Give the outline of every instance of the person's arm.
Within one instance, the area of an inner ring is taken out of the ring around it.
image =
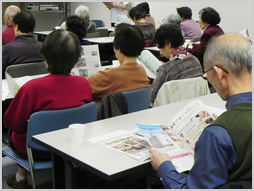
[[[118,7],[122,9],[127,10],[129,9],[129,4],[123,5],[115,3],[113,3],[111,4],[115,7]]]
[[[166,160],[164,162],[160,161],[161,165],[157,164],[158,168],[158,174],[162,181],[165,188],[170,188],[174,189],[185,188],[193,189],[202,188],[216,188],[226,183],[228,179],[228,172],[234,165],[236,161],[236,154],[232,140],[230,136],[224,128],[217,126],[207,128],[196,144],[195,151],[195,161],[193,166],[189,173],[187,178],[185,178],[176,171],[174,167],[170,161]],[[153,159],[154,162],[159,159]],[[160,155],[156,156],[160,158]]]
[[[27,121],[32,113],[32,105],[30,101],[30,99],[31,95],[29,95],[24,86],[22,86],[12,101],[8,109],[5,114],[4,119],[4,123],[5,127],[12,129],[14,131],[19,134],[26,133],[27,131]]]
[[[89,82],[92,90],[93,98],[102,98],[109,94],[111,91],[111,81],[107,74],[109,73],[102,71],[100,71],[95,74],[89,76],[87,79]],[[107,68],[106,70],[108,70]]]

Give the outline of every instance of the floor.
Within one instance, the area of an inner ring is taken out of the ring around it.
[[[53,189],[52,174],[52,169],[47,169],[49,170],[39,170],[34,172],[35,174],[35,178],[36,188],[39,189]],[[3,155],[2,160],[2,189],[13,189],[7,185],[5,181],[7,176],[11,174],[15,175],[17,171],[17,167],[16,163],[9,158]],[[154,189],[163,188],[161,182],[157,176],[157,174],[154,174],[154,175],[147,177],[147,189],[156,188]],[[7,145],[3,143],[5,141],[7,141],[7,131],[3,131],[2,136],[2,151],[3,150],[9,147]],[[28,183],[30,188],[32,189],[31,177],[29,171],[27,174]]]

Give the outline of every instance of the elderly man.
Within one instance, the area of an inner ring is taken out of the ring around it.
[[[7,7],[4,14],[4,18],[5,24],[7,27],[2,33],[2,46],[10,42],[13,42],[15,39],[15,33],[13,27],[14,23],[13,22],[13,18],[16,14],[20,12],[20,8],[14,5],[11,5]]]
[[[181,176],[175,169],[171,162],[170,157],[166,154],[160,153],[154,150],[149,150],[152,155],[151,162],[154,169],[158,170],[158,174],[162,181],[164,188],[209,188],[209,189],[221,187],[228,188],[251,188],[252,170],[252,55],[251,46],[247,39],[238,34],[228,34],[212,39],[207,48],[204,57],[204,67],[209,81],[215,88],[222,99],[227,101],[226,105],[227,111],[220,116],[209,126],[203,132],[196,144],[195,149],[195,162],[191,170],[189,171],[188,178]]]
[[[3,46],[2,51],[2,78],[6,77],[5,76],[5,72],[6,68],[10,65],[18,64],[44,61],[40,54],[40,49],[42,45],[42,42],[37,41],[32,33],[34,31],[35,25],[35,20],[32,14],[28,13],[17,13],[13,19],[14,25],[14,29],[16,37],[15,41],[14,41]]]

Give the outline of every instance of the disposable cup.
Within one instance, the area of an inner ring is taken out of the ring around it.
[[[84,124],[75,123],[77,124],[73,124],[69,125],[69,127],[71,131],[71,143],[74,144],[82,144],[84,140],[84,136],[85,126]]]

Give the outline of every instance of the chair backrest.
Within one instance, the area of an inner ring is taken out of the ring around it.
[[[207,80],[205,80],[201,77],[193,77],[195,78],[191,78],[176,80],[169,81],[164,83],[159,90],[156,98],[154,102],[154,107],[172,103],[190,99],[193,98],[206,95],[210,93]]]
[[[31,140],[32,136],[35,135],[61,129],[66,128],[71,124],[76,123],[83,123],[81,124],[92,122],[97,120],[97,116],[98,108],[96,103],[95,102],[91,102],[85,104],[78,107],[65,109],[55,110],[48,110],[36,112],[31,115],[28,122],[27,143],[31,149],[32,148],[39,150],[47,151],[48,150],[44,148],[35,143]]]
[[[100,37],[105,37],[109,36],[108,31],[108,29],[106,28],[97,28],[97,30],[100,34]]]
[[[97,28],[99,27],[103,27],[104,25],[103,26],[103,21],[101,20],[90,20],[95,23]]]
[[[20,77],[30,75],[35,75],[44,74],[48,73],[48,71],[46,67],[45,62],[36,62],[32,63],[26,63],[14,65],[11,65],[6,68],[6,72],[10,74],[11,76],[15,78],[16,77]]]
[[[84,38],[91,38],[100,37],[100,33],[99,32],[96,32],[92,33],[87,33],[86,37]]]
[[[149,86],[149,87],[137,89],[135,90],[123,92],[122,93],[124,96],[128,104],[128,113],[130,113],[142,110],[147,109],[149,108],[150,100],[151,90],[151,86]]]

